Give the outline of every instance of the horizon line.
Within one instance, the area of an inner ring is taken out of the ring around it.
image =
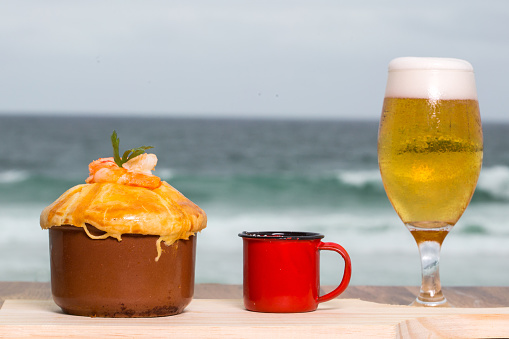
[[[75,118],[126,118],[141,119],[145,118],[156,119],[178,119],[201,120],[260,120],[283,121],[346,121],[369,122],[378,122],[380,117],[350,116],[343,116],[303,115],[291,115],[283,116],[279,115],[271,116],[266,114],[258,115],[250,113],[246,114],[204,114],[194,113],[190,114],[182,113],[170,113],[166,114],[154,113],[140,113],[128,112],[124,113],[118,112],[83,112],[77,111],[61,112],[12,111],[0,111],[0,118],[5,117],[20,117]],[[484,118],[481,123],[509,123],[509,118]]]

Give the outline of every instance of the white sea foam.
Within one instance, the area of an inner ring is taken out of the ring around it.
[[[373,170],[367,170],[347,171],[343,171],[338,174],[338,179],[345,184],[357,187],[362,187],[368,184],[377,184],[381,185],[382,183],[380,171],[377,169]]]
[[[158,176],[163,180],[169,180],[173,178],[175,174],[174,175],[174,170],[170,168],[157,168],[156,166],[156,168],[153,173],[153,174]]]
[[[295,230],[319,232],[325,235],[324,241],[338,242],[350,253],[355,273],[352,278],[352,284],[420,284],[420,267],[418,250],[414,240],[392,209],[374,209],[369,211],[346,211],[323,213],[319,211],[272,211],[228,214],[209,211],[209,225],[199,236],[197,271],[197,279],[202,282],[213,282],[242,283],[242,241],[237,234],[245,230]],[[503,264],[509,252],[507,245],[509,238],[509,221],[505,222],[506,207],[502,206],[493,206],[489,211],[480,206],[468,210],[445,242],[443,253],[444,261],[444,280],[447,284],[472,285],[507,284],[509,280],[509,273],[497,274],[485,268]],[[327,260],[322,265],[322,283],[331,285],[338,281],[338,265],[341,261],[337,256],[321,253],[322,257]],[[472,224],[481,225],[488,230],[487,234],[472,234],[461,231]],[[483,272],[483,276],[471,276],[470,266],[488,261],[489,265],[478,268]]]
[[[10,170],[6,171],[0,172],[0,184],[8,184],[21,182],[28,179],[30,177],[30,173],[28,171],[18,170]]]
[[[358,207],[354,209],[340,206],[335,209],[310,208],[250,210],[246,211],[232,205],[229,209],[216,209],[204,203],[203,207],[207,212],[209,221],[208,226],[198,237],[196,276],[197,282],[242,283],[242,240],[237,234],[245,230],[296,230],[320,232],[325,235],[324,241],[337,242],[344,246],[350,254],[355,269],[351,284],[418,284],[420,277],[418,251],[413,239],[392,208]],[[498,265],[502,267],[509,252],[509,221],[507,217],[507,203],[492,204],[488,206],[478,205],[470,206],[446,240],[442,251],[444,263],[443,276],[446,284],[509,284],[509,273],[482,268],[483,276],[472,276],[469,267],[474,263],[489,262],[490,267]],[[25,205],[0,205],[0,259],[0,276],[1,280],[49,280],[48,234],[40,229],[38,218],[43,206],[31,204]],[[337,282],[340,259],[334,254],[321,253],[323,258],[333,256],[322,264],[322,283],[331,285]],[[487,232],[477,234],[464,231],[471,225],[478,225]]]
[[[477,100],[477,93],[473,68],[467,61],[459,59],[445,58],[427,58],[405,57],[403,58],[396,58],[389,63],[389,71],[385,95],[387,97],[412,98],[428,98],[434,100],[469,99]]]
[[[39,217],[42,210],[45,206],[36,204],[5,204],[0,206],[0,245],[3,245],[15,243],[26,243],[30,244],[34,243],[47,242],[47,236],[46,232],[42,231],[39,225]]]
[[[4,204],[0,206],[0,280],[48,281],[50,276],[49,273],[49,261],[48,232],[40,229],[39,222],[39,216],[43,206],[35,204]]]
[[[505,166],[496,166],[489,168],[483,168],[478,182],[478,189],[485,191],[496,197],[507,199],[509,199],[509,168]]]

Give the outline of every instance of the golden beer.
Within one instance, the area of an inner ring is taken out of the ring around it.
[[[394,208],[413,236],[419,248],[421,263],[422,284],[419,295],[412,305],[437,307],[449,305],[442,292],[439,274],[439,261],[442,242],[463,213],[471,200],[481,168],[483,153],[483,138],[473,68],[471,64],[461,59],[405,57],[392,60],[389,64],[389,71],[378,137],[378,154],[380,171],[386,192]]]
[[[378,140],[379,165],[387,195],[403,222],[421,228],[436,228],[455,224],[468,205],[474,191],[481,168],[483,153],[482,130],[477,100],[437,100],[418,98],[395,98],[387,97],[384,101]]]

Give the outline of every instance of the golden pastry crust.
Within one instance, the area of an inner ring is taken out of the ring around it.
[[[157,242],[163,241],[168,245],[179,239],[185,239],[206,227],[207,219],[205,212],[170,185],[163,181],[158,188],[150,189],[113,183],[101,183],[83,184],[72,187],[63,194],[53,203],[43,210],[40,217],[40,225],[44,230],[55,226],[70,225],[78,227],[83,227],[90,237],[94,237],[87,231],[86,224],[92,225],[106,234],[97,238],[114,237],[121,241],[121,235],[126,233],[152,235],[159,235],[161,239]]]

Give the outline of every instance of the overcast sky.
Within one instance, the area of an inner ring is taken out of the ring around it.
[[[389,60],[399,56],[440,56],[466,59],[474,65],[483,120],[509,120],[509,1],[444,1],[317,0],[301,1],[256,0],[141,1],[121,0],[79,1],[1,0],[0,8],[0,113],[83,114],[97,113],[142,115],[209,116],[356,118],[379,119]]]

